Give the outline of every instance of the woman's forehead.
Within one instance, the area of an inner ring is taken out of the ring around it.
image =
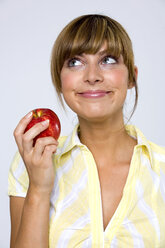
[[[101,46],[98,51],[93,54],[95,54],[100,56],[106,54],[108,52],[108,48],[107,43],[105,43],[102,45]],[[81,54],[79,55],[87,54],[91,54],[87,51],[85,51]]]
[[[106,41],[105,41],[98,50],[99,51],[94,52],[96,53],[91,53],[87,51],[82,52],[81,54],[76,54],[81,56],[89,54],[97,55],[98,57],[106,55],[115,55],[112,51],[112,49],[108,47],[108,45]],[[119,57],[118,58],[120,57],[123,58],[123,56],[120,52],[120,54],[117,54],[119,55],[115,57]]]
[[[80,45],[76,44],[79,46],[75,46],[75,44],[72,46],[71,51],[72,54],[77,53],[75,54],[80,54],[80,55],[84,53],[87,54],[97,54],[101,55],[106,53],[108,52],[112,52],[112,51],[114,47],[114,45],[108,44],[108,41],[104,40],[106,41],[104,41],[100,44],[96,44],[92,46],[92,44],[88,45],[90,46],[86,45],[85,48],[83,44],[78,44]]]

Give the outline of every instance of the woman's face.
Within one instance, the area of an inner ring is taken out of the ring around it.
[[[65,61],[63,67],[61,71],[61,81],[62,93],[66,102],[71,109],[77,114],[79,118],[96,121],[102,120],[116,116],[116,114],[121,116],[122,110],[126,96],[129,82],[128,81],[128,70],[123,61],[123,57],[121,56],[117,59],[113,58],[110,54],[107,54],[106,49],[106,44],[104,44],[99,51],[95,54],[85,54],[85,53],[80,56],[79,55]],[[129,89],[133,87],[130,83]]]

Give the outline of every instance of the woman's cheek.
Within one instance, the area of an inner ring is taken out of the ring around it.
[[[68,74],[62,74],[61,76],[61,80],[62,90],[64,90],[70,87],[68,86],[71,86],[72,80],[72,76]]]
[[[65,90],[66,89],[70,90],[68,89],[73,90],[79,83],[80,85],[81,79],[80,73],[74,72],[64,72],[62,73],[61,74],[61,82],[62,88]]]
[[[117,88],[124,87],[122,86],[127,87],[128,81],[128,72],[125,70],[116,70],[112,73],[111,73],[108,75],[107,76],[108,81],[111,82],[112,87]]]

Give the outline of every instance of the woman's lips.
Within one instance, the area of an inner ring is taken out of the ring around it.
[[[112,91],[106,91],[98,90],[96,91],[87,91],[78,93],[78,95],[79,95],[86,98],[96,98],[103,97],[110,93]]]

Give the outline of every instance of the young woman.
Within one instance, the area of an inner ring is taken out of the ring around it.
[[[37,124],[24,134],[24,130],[31,119],[31,113],[22,118],[14,132],[18,150],[11,166],[9,174],[9,187],[11,218],[11,248],[56,247],[84,248],[93,247],[129,248],[134,247],[138,248],[165,247],[165,149],[147,140],[140,130],[135,125],[128,125],[124,123],[123,109],[128,89],[135,89],[136,97],[132,115],[136,107],[138,96],[137,77],[138,71],[134,63],[134,57],[130,38],[122,26],[117,22],[109,17],[101,15],[84,15],[73,20],[62,30],[53,47],[51,65],[52,79],[60,99],[62,102],[62,95],[68,106],[78,115],[78,124],[69,136],[59,138],[58,142],[51,137],[38,139],[33,148],[33,138],[49,126],[47,122]]]

